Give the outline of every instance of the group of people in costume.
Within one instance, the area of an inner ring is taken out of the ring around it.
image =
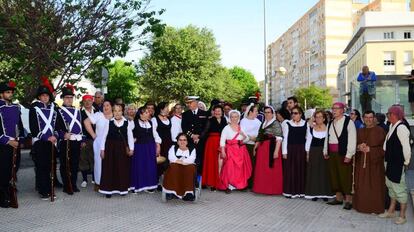
[[[388,111],[389,132],[377,125],[374,111],[367,110],[363,114],[364,126],[357,130],[354,122],[346,113],[346,106],[341,102],[334,103],[330,111],[316,110],[307,118],[295,97],[290,97],[277,111],[271,106],[260,107],[256,96],[242,103],[240,111],[233,109],[232,104],[213,99],[209,109],[194,96],[186,97],[187,110],[183,112],[183,104],[177,103],[170,111],[168,102],[150,103],[136,109],[134,105],[125,106],[120,98],[110,102],[99,91],[94,96],[86,94],[82,98],[82,106],[79,110],[73,104],[76,90],[70,85],[63,87],[60,93],[63,103],[60,107],[54,103],[54,89],[44,78],[29,111],[30,132],[32,136],[32,154],[35,165],[36,188],[42,199],[54,199],[56,195],[53,190],[59,183],[55,170],[59,158],[59,168],[64,192],[70,195],[80,191],[77,185],[78,171],[82,174],[81,188],[88,185],[88,174],[92,174],[94,189],[108,198],[115,194],[123,195],[144,191],[151,194],[157,189],[166,192],[168,199],[177,198],[193,202],[195,198],[195,185],[200,181],[202,186],[212,191],[221,190],[229,194],[234,190],[251,191],[258,194],[281,195],[290,198],[324,199],[329,205],[342,205],[347,211],[353,208],[364,213],[375,213],[384,218],[395,217],[396,202],[400,203],[401,211],[395,222],[402,225],[406,220],[407,188],[405,182],[404,172],[410,160],[411,152],[409,125],[405,121],[401,106],[392,106]],[[9,189],[13,173],[13,155],[24,137],[19,105],[11,104],[15,86],[12,82],[0,83],[0,194],[2,207],[9,207],[10,199]],[[386,189],[391,200],[388,210],[384,214]]]

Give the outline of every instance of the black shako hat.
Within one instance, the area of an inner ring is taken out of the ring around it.
[[[74,96],[75,94],[74,95],[75,90],[74,86],[73,86],[69,84],[66,85],[66,86],[62,88],[61,98],[63,99],[66,96],[71,95],[69,96]]]
[[[6,91],[13,90],[11,91],[15,91],[15,88],[16,84],[12,81],[8,81],[10,82],[4,82],[0,83],[0,93],[2,93]]]

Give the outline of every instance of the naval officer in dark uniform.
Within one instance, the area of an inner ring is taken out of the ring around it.
[[[208,115],[206,111],[198,109],[198,96],[188,96],[186,102],[188,107],[187,111],[183,113],[182,118],[182,122],[181,124],[183,133],[185,133],[191,138],[189,142],[189,146],[194,146],[196,149],[196,163],[198,167],[197,171],[200,175],[202,172],[202,165],[204,149],[204,141],[200,137],[200,136],[206,125],[208,117]]]

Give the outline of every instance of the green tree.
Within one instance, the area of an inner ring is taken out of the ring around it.
[[[23,93],[20,99],[22,103],[30,103],[42,76],[47,76],[51,79],[59,78],[55,89],[59,90],[66,82],[75,83],[84,75],[96,59],[109,63],[111,57],[119,56],[123,57],[128,51],[132,43],[147,44],[152,34],[160,35],[164,26],[157,17],[164,11],[152,11],[148,9],[149,0],[96,0],[92,1],[76,0],[0,0],[0,63],[8,62],[7,69],[1,69],[0,77],[15,80],[18,84],[18,88]]]
[[[236,66],[230,69],[229,70],[229,71],[234,79],[237,80],[244,92],[246,96],[250,96],[255,94],[259,89],[258,84],[253,74],[249,71],[241,67]]]
[[[328,88],[324,88],[318,87],[314,85],[310,85],[312,86],[304,88],[299,88],[294,91],[295,96],[297,97],[299,102],[301,106],[305,106],[305,100],[306,98],[306,102],[307,108],[327,108],[331,106],[332,104],[333,99]]]
[[[138,78],[135,67],[130,63],[125,62],[121,60],[117,60],[107,66],[109,73],[109,80],[107,85],[108,91],[107,95],[110,99],[114,99],[117,97],[121,97],[125,103],[132,103],[138,101]]]
[[[237,83],[237,84],[242,90],[241,99],[239,100],[245,100],[249,98],[250,96],[254,96],[257,91],[259,91],[258,83],[257,82],[253,74],[249,71],[241,67],[235,66],[229,70],[230,73],[233,78]]]
[[[155,101],[172,100],[172,99],[181,100],[188,95],[199,95],[203,101],[207,102],[215,98],[223,98],[230,101],[237,97],[242,93],[242,89],[238,86],[227,69],[220,64],[220,53],[219,48],[211,31],[205,28],[200,29],[192,25],[179,29],[171,27],[166,27],[164,33],[160,36],[154,37],[149,47],[149,51],[140,62],[138,66],[140,77],[140,92],[146,101],[148,99]]]

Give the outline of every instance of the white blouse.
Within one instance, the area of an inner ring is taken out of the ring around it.
[[[127,141],[129,149],[132,151],[134,150],[134,141],[133,134],[132,130],[134,129],[134,123],[128,123],[128,121],[128,120],[123,117],[121,121],[118,121],[113,118],[109,121],[113,121],[115,126],[118,127],[122,127],[125,122],[129,124],[128,125],[127,130]],[[109,128],[109,123],[107,123],[106,126],[105,130],[104,130],[102,138],[103,138],[101,143],[100,143],[102,152],[104,149],[105,151],[105,145],[108,132]]]
[[[230,125],[227,125],[223,130],[221,134],[220,141],[220,146],[223,147],[225,146],[226,142],[226,140],[231,140],[236,136],[237,132],[232,129]],[[241,129],[239,134],[236,139],[238,140],[242,140],[246,143],[249,139],[245,132]],[[245,136],[244,141],[243,139],[243,135]]]
[[[306,140],[305,149],[308,153],[309,152],[313,137],[314,137],[321,139],[326,137],[327,132],[325,131],[327,130],[321,131],[319,131],[313,130],[313,136],[312,135],[310,131],[310,127],[308,125],[307,129]]]
[[[192,164],[195,162],[196,156],[196,151],[194,148],[191,153],[191,155],[188,149],[186,150],[182,150],[179,148],[177,149],[177,153],[175,153],[175,146],[172,146],[169,150],[168,154],[168,158],[171,164],[177,161],[178,160],[180,160],[187,164]],[[177,156],[179,157],[181,158],[177,158]]]
[[[261,122],[256,118],[252,119],[244,118],[240,121],[240,124],[241,130],[245,132],[246,134],[247,135],[253,137],[257,137],[260,128]],[[255,144],[255,142],[249,139],[247,143],[248,144]]]
[[[289,122],[289,124],[293,127],[301,127],[305,125],[306,121],[302,119],[301,120],[299,123],[299,124],[294,123],[293,120],[289,120],[289,121],[283,124],[282,123],[283,136],[282,149],[282,153],[283,155],[287,155],[288,151],[287,146],[288,146],[288,142],[289,126],[287,123]],[[307,127],[309,128],[308,124]]]
[[[104,114],[101,112],[96,112],[96,113],[89,115],[88,118],[90,119],[91,123],[96,125],[95,133],[97,137],[95,138],[94,143],[97,143],[99,148],[100,147],[102,146],[98,145],[101,144],[104,139],[103,140],[103,136],[105,129],[109,124],[109,120],[105,118]]]
[[[171,130],[171,138],[173,142],[176,142],[176,138],[178,135],[178,134],[182,132],[181,121],[182,123],[182,118],[178,117],[175,114],[171,119],[171,125],[172,123]]]

